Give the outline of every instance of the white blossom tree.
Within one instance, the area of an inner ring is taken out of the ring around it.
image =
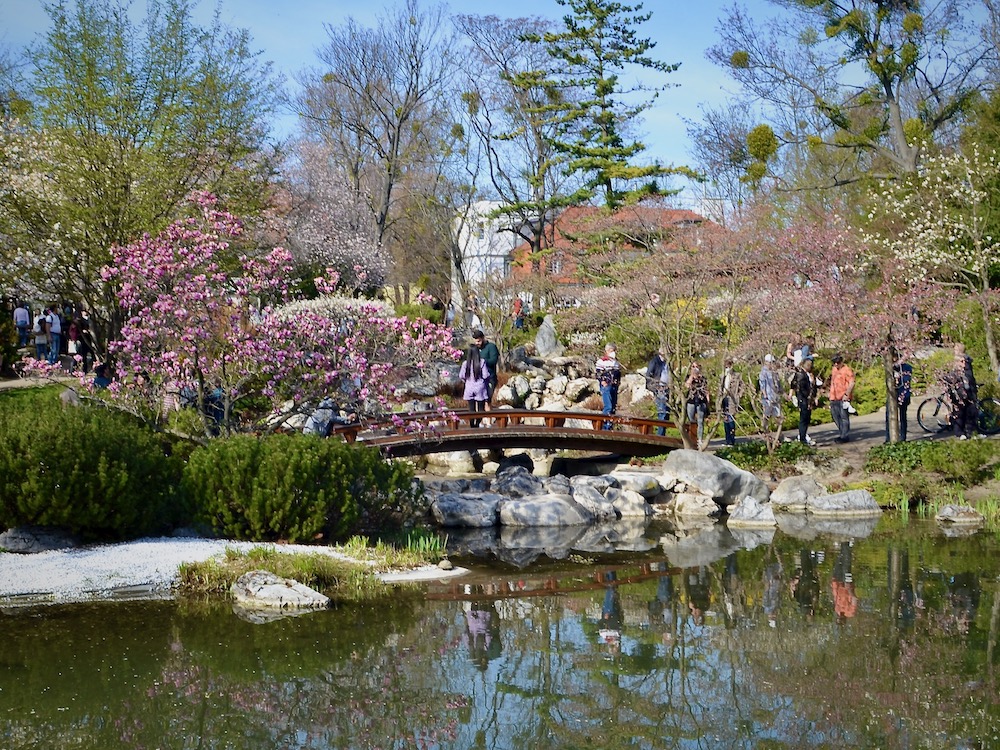
[[[975,298],[981,309],[988,355],[993,373],[1000,373],[1000,367],[994,329],[994,313],[997,308],[997,283],[993,275],[1000,261],[1000,234],[997,230],[1000,207],[997,203],[997,188],[1000,183],[1000,161],[995,151],[985,152],[974,146],[967,154],[955,153],[927,159],[912,178],[883,186],[876,194],[869,218],[877,229],[871,231],[867,239],[872,246],[880,246],[901,262],[912,279],[924,279],[953,288]]]

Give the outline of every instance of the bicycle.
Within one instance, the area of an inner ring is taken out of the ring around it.
[[[917,422],[925,432],[932,433],[944,432],[951,429],[950,412],[950,406],[945,394],[929,397],[921,402],[917,410]],[[986,398],[978,400],[977,431],[985,435],[995,435],[1000,433],[1000,400],[993,398]]]

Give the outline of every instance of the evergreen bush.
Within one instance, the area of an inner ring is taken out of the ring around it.
[[[384,461],[376,449],[303,435],[278,434],[260,438],[246,435],[214,440],[192,452],[184,473],[184,490],[196,509],[196,517],[224,537],[244,540],[306,542],[322,537],[330,541],[345,539],[364,522],[379,522],[395,505],[411,499],[415,490],[410,467]]]
[[[5,397],[0,408],[0,527],[35,525],[63,527],[87,540],[115,540],[133,538],[166,529],[176,520],[181,505],[176,491],[181,473],[180,458],[170,455],[170,445],[130,416],[97,406],[63,406],[47,391],[29,396]]]

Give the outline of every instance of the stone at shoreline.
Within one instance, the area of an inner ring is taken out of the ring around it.
[[[561,527],[589,525],[595,520],[594,516],[569,495],[560,495],[548,494],[508,500],[500,504],[500,523],[504,526],[554,526]]]
[[[543,491],[543,483],[541,479],[528,472],[524,467],[516,465],[500,469],[494,479],[492,487],[494,492],[512,498],[516,498],[539,494]]]
[[[503,495],[492,493],[471,494],[451,493],[444,493],[435,498],[430,505],[432,515],[438,524],[445,527],[457,527],[482,528],[495,526],[498,521],[498,510],[500,502],[506,499]]]
[[[824,495],[811,498],[806,511],[816,516],[831,516],[857,518],[880,516],[882,512],[871,493],[863,489],[859,489]]]
[[[662,473],[666,479],[686,484],[689,489],[694,488],[697,493],[713,497],[719,505],[727,506],[747,496],[751,496],[762,502],[767,501],[770,493],[764,482],[751,473],[737,467],[730,462],[707,453],[686,449],[679,449],[671,452],[663,462]],[[660,481],[664,485],[668,482]]]
[[[616,480],[622,489],[634,491],[648,499],[658,496],[664,488],[654,474],[646,472],[628,471],[616,471],[612,472],[611,477]]]
[[[941,507],[934,519],[940,523],[952,524],[958,526],[979,526],[985,523],[985,516],[970,506],[953,504],[948,504]]]
[[[652,514],[652,510],[644,497],[637,492],[629,489],[609,488],[605,494],[605,499],[610,500],[619,517],[624,518],[643,518]]]
[[[618,514],[613,503],[595,486],[580,484],[574,487],[572,494],[574,500],[594,516],[597,521],[612,521],[618,518]]]
[[[690,519],[695,518],[702,518],[711,519],[718,515],[721,511],[720,507],[715,498],[704,494],[692,492],[685,492],[681,493],[674,493],[672,499],[667,502],[655,505],[655,512],[659,515],[671,516]]]
[[[727,522],[728,527],[775,527],[777,523],[775,517],[773,509],[770,503],[761,503],[753,497],[747,496],[730,507]]]
[[[243,574],[231,587],[231,592],[237,604],[247,609],[322,609],[330,606],[330,598],[294,580],[282,578],[270,572],[258,570]]]
[[[811,498],[827,494],[827,490],[812,477],[803,475],[786,477],[770,495],[770,502],[774,510],[782,512],[805,512]]]
[[[28,554],[79,547],[80,543],[79,538],[67,531],[59,528],[38,526],[22,526],[9,529],[0,534],[0,549],[8,552]]]

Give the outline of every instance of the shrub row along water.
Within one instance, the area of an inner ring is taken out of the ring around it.
[[[88,541],[122,540],[167,532],[180,526],[199,525],[221,536],[240,540],[306,542],[322,538],[337,542],[361,530],[386,523],[394,511],[415,502],[419,490],[408,465],[385,462],[376,450],[303,435],[238,436],[219,438],[201,446],[150,430],[132,416],[97,406],[62,407],[51,389],[0,396],[0,529],[26,525],[60,526]]]

